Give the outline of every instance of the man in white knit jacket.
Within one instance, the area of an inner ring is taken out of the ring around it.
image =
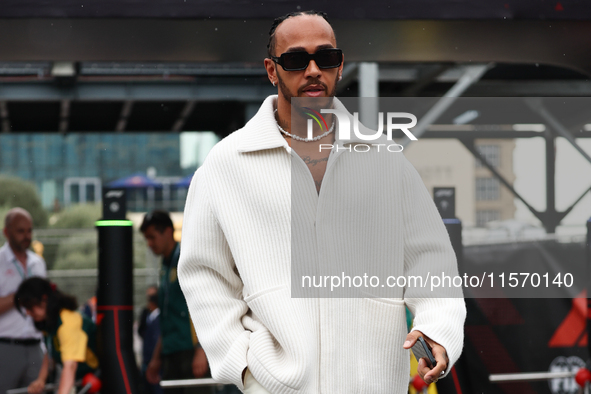
[[[306,11],[277,18],[270,33],[269,56],[264,62],[272,85],[278,85],[278,95],[267,97],[257,114],[242,128],[217,143],[193,178],[186,203],[178,274],[200,342],[209,360],[213,378],[223,383],[233,383],[246,393],[365,394],[407,393],[409,371],[409,349],[421,335],[430,344],[438,364],[431,370],[422,359],[418,372],[428,384],[446,375],[461,353],[466,310],[461,294],[456,298],[409,297],[405,288],[395,298],[292,298],[292,263],[316,265],[329,257],[322,250],[334,250],[333,260],[362,255],[385,261],[391,275],[406,275],[433,269],[456,276],[458,266],[445,227],[419,175],[401,153],[369,154],[362,161],[348,150],[318,150],[319,144],[349,144],[361,141],[341,141],[336,132],[315,130],[316,141],[305,140],[306,135],[291,128],[291,97],[332,97],[342,72],[342,54],[337,50],[335,35],[324,14]],[[376,180],[363,174],[364,169],[388,165],[387,175]],[[414,330],[407,334],[405,304],[414,315]],[[308,247],[293,250],[292,236],[301,236]],[[333,107],[345,110],[336,98]],[[351,227],[359,239],[352,243]],[[388,242],[373,243],[375,239]]]

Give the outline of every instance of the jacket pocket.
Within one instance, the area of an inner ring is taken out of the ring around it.
[[[251,295],[245,297],[244,300],[247,304],[260,297],[273,292],[278,291],[287,287],[286,285],[281,285],[277,286],[259,291]]]
[[[361,313],[363,328],[359,338],[358,349],[362,361],[359,365],[361,369],[362,393],[385,393],[384,389],[388,386],[388,392],[406,392],[408,385],[408,381],[410,365],[410,353],[402,347],[407,334],[405,302],[399,299],[375,298],[367,298],[363,300],[363,309]]]
[[[395,306],[400,306],[404,307],[406,305],[405,304],[404,300],[399,299],[383,298],[368,298],[367,300],[388,305]]]
[[[305,299],[291,299],[289,286],[278,286],[254,294],[244,298],[252,312],[253,319],[261,323],[258,329],[251,334],[247,358],[248,366],[254,378],[271,393],[287,393],[299,391],[310,376],[310,368],[314,368],[315,341],[310,339],[312,324],[307,319],[308,312],[305,308]]]

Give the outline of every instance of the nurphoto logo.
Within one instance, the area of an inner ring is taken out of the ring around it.
[[[309,111],[304,113],[312,118],[307,120],[307,139],[313,139],[313,123],[312,119],[316,121],[320,128],[322,132],[328,130],[327,122],[321,114],[313,109],[308,107],[303,107],[304,110]],[[325,110],[320,110],[323,111]]]
[[[386,139],[392,141],[392,132],[395,130],[400,130],[411,140],[416,141],[417,139],[409,129],[417,125],[417,116],[407,112],[387,112],[386,115],[387,122],[386,127]],[[321,109],[319,113],[305,106],[305,109],[315,113],[306,112],[306,114],[312,117],[318,123],[322,130],[326,126],[326,122],[320,113],[330,113],[337,117],[339,128],[339,138],[346,141],[351,139],[351,120],[346,112],[333,109]],[[363,141],[377,141],[384,133],[384,112],[378,112],[378,129],[372,134],[365,134],[360,131],[359,113],[354,111],[353,116],[352,128],[354,135],[359,139]],[[404,146],[397,144],[371,144],[379,149],[384,145],[389,152],[401,152]],[[370,144],[358,144],[353,149],[357,152],[366,152],[371,149]],[[310,140],[313,136],[313,123],[312,119],[308,119],[307,126],[307,135]],[[333,144],[320,144],[320,150],[333,148]],[[394,123],[394,119],[407,119],[411,121],[405,123]],[[351,151],[350,145],[347,150]],[[365,130],[371,131],[366,128]]]

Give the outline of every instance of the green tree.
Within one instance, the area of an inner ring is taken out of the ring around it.
[[[70,207],[52,217],[50,227],[53,229],[60,229],[64,235],[60,240],[55,253],[55,261],[52,266],[53,270],[76,269],[83,269],[96,268],[98,256],[97,245],[97,233],[95,230],[89,231],[84,229],[94,229],[96,221],[101,218],[102,208],[102,204],[77,204]],[[141,234],[137,233],[134,236],[134,268],[145,268],[146,247]]]
[[[2,221],[7,210],[14,207],[20,207],[25,209],[32,215],[34,227],[39,228],[43,228],[47,226],[48,220],[48,215],[42,206],[41,200],[33,183],[14,177],[0,176],[0,210],[3,215]]]
[[[70,269],[83,269],[96,268],[98,256],[97,253],[97,236],[95,232],[87,232],[85,231],[68,237],[61,240],[58,247],[55,262],[51,268],[55,270]]]
[[[96,268],[97,264],[97,236],[95,231],[73,231],[66,237],[60,240],[55,259],[52,269],[75,269]],[[50,221],[50,227],[54,229],[70,229],[74,230],[87,229],[93,229],[96,221],[101,217],[101,204],[76,204],[53,216]]]
[[[84,230],[70,235],[60,240],[57,250],[54,264],[50,268],[54,270],[75,269],[84,269],[97,268],[98,255],[97,242],[97,233],[94,231],[88,231]],[[135,232],[133,236],[134,240],[133,245],[133,268],[146,268],[146,253],[147,249],[140,233]]]
[[[66,229],[94,228],[96,221],[101,218],[101,211],[102,207],[101,204],[77,204],[69,207],[55,216],[52,220],[51,228]]]

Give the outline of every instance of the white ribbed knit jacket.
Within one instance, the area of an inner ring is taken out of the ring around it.
[[[344,152],[331,153],[319,196],[307,168],[278,131],[273,112],[276,96],[270,96],[247,124],[218,143],[212,150],[192,180],[185,208],[178,275],[199,340],[209,359],[213,379],[243,388],[241,373],[247,366],[257,381],[271,393],[342,394],[368,394],[407,393],[410,352],[402,348],[407,332],[404,305],[414,314],[414,327],[446,348],[452,366],[461,353],[466,309],[462,298],[407,298],[401,289],[398,298],[291,298],[292,231],[310,235],[310,243],[301,254],[311,267],[327,257],[326,251],[334,251],[329,258],[336,260],[365,255],[386,262],[391,275],[402,275],[434,268],[451,275],[457,274],[456,258],[440,216],[417,172],[401,153],[368,154]],[[363,166],[390,166],[377,182],[370,176],[352,176],[361,172]],[[346,239],[353,229],[358,239],[353,242]],[[302,217],[294,218],[294,208]]]

